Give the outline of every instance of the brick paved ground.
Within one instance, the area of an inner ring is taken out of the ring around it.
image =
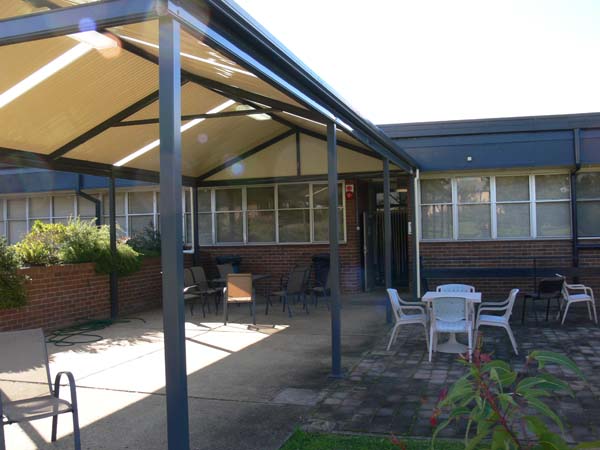
[[[465,373],[464,366],[457,361],[456,355],[437,353],[429,364],[423,330],[417,325],[411,325],[401,331],[395,344],[389,352],[385,351],[389,335],[382,335],[373,349],[365,354],[361,361],[351,369],[345,378],[336,382],[329,388],[305,425],[308,430],[378,433],[417,436],[431,436],[432,430],[429,420],[441,389],[449,385]],[[575,399],[568,396],[553,399],[555,409],[565,422],[567,439],[572,442],[600,439],[600,328],[594,325],[581,313],[568,318],[563,328],[556,322],[541,322],[538,327],[533,320],[521,327],[520,320],[512,325],[520,350],[520,356],[514,355],[508,338],[503,330],[492,328],[485,329],[484,350],[494,352],[496,358],[508,361],[516,368],[522,367],[526,356],[533,349],[551,350],[565,354],[574,359],[587,377],[589,385],[565,373],[561,373],[570,381],[575,392]],[[442,437],[463,437],[464,430],[451,427],[443,431]],[[515,320],[520,318],[520,311],[515,311]]]

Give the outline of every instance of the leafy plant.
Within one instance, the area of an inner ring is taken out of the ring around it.
[[[141,261],[140,254],[125,243],[118,243],[116,255],[113,257],[109,247],[104,247],[100,248],[95,260],[96,264],[96,272],[108,274],[114,269],[118,275],[123,276],[129,275],[138,271],[141,266]]]
[[[76,218],[70,220],[68,224],[65,228],[65,234],[63,244],[60,249],[60,261],[64,263],[74,263],[95,262],[103,248],[110,248],[110,237],[108,227],[104,226],[98,228],[95,224],[95,219],[84,221]]]
[[[137,252],[145,256],[160,256],[161,252],[161,237],[159,231],[147,226],[142,231],[135,234],[127,241],[127,244]]]
[[[49,224],[39,221],[35,221],[29,233],[18,243],[13,246],[16,253],[22,264],[29,265],[47,265],[58,264],[60,261],[59,251],[64,242],[66,227],[62,224]]]
[[[13,248],[8,246],[5,239],[1,236],[0,241],[0,309],[12,308],[24,306],[26,302],[26,293],[24,283],[27,278],[18,272],[20,264],[19,259]]]
[[[447,390],[442,391],[438,404],[430,420],[432,425],[436,427],[433,437],[431,448],[433,448],[437,435],[452,422],[467,421],[464,445],[466,449],[540,450],[544,449],[565,450],[570,449],[562,434],[551,431],[548,424],[553,423],[563,431],[564,427],[560,417],[543,399],[563,393],[574,395],[569,384],[545,370],[546,365],[553,364],[566,368],[582,379],[584,375],[574,362],[564,355],[547,351],[534,351],[529,354],[523,371],[519,373],[513,370],[508,363],[500,360],[493,360],[490,354],[481,352],[482,342],[481,334],[471,362],[461,355],[461,361],[468,369],[467,373]],[[577,448],[596,448],[600,446],[600,442],[581,444]],[[438,424],[438,417],[444,412],[448,412],[447,419]]]

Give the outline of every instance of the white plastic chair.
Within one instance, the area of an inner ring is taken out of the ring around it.
[[[480,326],[491,326],[500,327],[505,329],[509,337],[515,353],[518,356],[518,350],[516,341],[509,323],[509,321],[519,289],[512,289],[509,294],[508,298],[502,302],[487,302],[481,305],[478,311],[475,329],[478,330]],[[504,312],[500,315],[488,314],[482,314],[482,312]]]
[[[572,304],[579,303],[586,303],[587,305],[589,319],[594,320],[595,324],[598,324],[597,314],[595,305],[595,301],[593,291],[591,288],[582,284],[570,284],[566,283],[566,279],[564,276],[557,274],[557,276],[561,276],[565,280],[562,289],[562,298],[561,307],[557,315],[557,319],[560,318],[561,312],[563,315],[561,325],[564,324],[569,308]],[[562,311],[563,307],[564,303],[564,312]],[[592,316],[592,310],[593,312],[593,319]]]
[[[473,323],[470,319],[470,309],[465,298],[456,296],[442,297],[432,299],[431,305],[430,332],[429,360],[431,363],[432,353],[437,348],[437,333],[443,332],[446,333],[467,333],[468,337],[468,349],[467,349],[470,361],[473,349],[472,328]]]
[[[396,340],[399,329],[402,325],[417,324],[423,325],[425,332],[425,337],[428,351],[430,347],[427,330],[427,315],[423,306],[422,303],[408,302],[405,301],[400,298],[396,289],[387,288],[387,290],[391,305],[395,321],[387,348],[388,352]],[[419,311],[418,313],[412,314],[407,314],[406,311]]]

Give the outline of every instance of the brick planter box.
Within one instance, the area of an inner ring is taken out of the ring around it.
[[[68,326],[81,320],[94,319],[104,319],[110,317],[110,299],[109,276],[96,273],[94,263],[77,264],[42,267],[33,267],[21,269],[22,273],[29,277],[27,284],[27,303],[24,307],[0,310],[0,331],[16,330],[40,327],[47,330]],[[161,306],[161,291],[160,258],[145,258],[140,271],[119,279],[119,303],[121,315],[134,313]]]

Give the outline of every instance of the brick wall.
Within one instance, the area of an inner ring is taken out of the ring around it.
[[[295,264],[310,264],[312,255],[329,252],[329,245],[315,244],[291,245],[233,246],[222,246],[200,247],[200,263],[205,269],[209,278],[218,276],[216,265],[216,257],[222,255],[238,255],[242,258],[241,271],[259,274],[270,274],[271,278],[263,283],[269,283],[271,288],[276,288],[282,275],[287,274]],[[361,291],[361,269],[360,238],[356,218],[356,198],[350,200],[346,199],[346,226],[347,242],[340,245],[340,285],[343,293],[355,293]],[[346,185],[354,183],[351,181],[346,181]]]
[[[446,268],[457,269],[480,268],[532,268],[536,257],[536,266],[541,269],[545,267],[549,268],[572,267],[572,242],[568,240],[531,240],[529,241],[502,241],[421,243],[420,252],[425,269],[435,269]],[[518,287],[522,291],[534,291],[535,283],[533,277],[494,277],[492,272],[491,276],[481,277],[468,277],[453,279],[431,278],[427,279],[429,289],[434,289],[436,285],[447,283],[463,283],[473,285],[488,298],[502,298],[507,296],[510,289]],[[600,250],[581,250],[580,257],[580,267],[600,267]],[[581,277],[579,281],[589,285],[600,293],[600,270],[598,275],[586,275]]]
[[[108,318],[110,314],[110,291],[108,275],[97,274],[93,263],[26,268],[21,271],[30,278],[27,284],[27,304],[22,308],[0,310],[0,331],[34,328],[40,327],[47,330],[68,326],[82,320],[102,318]],[[143,261],[141,270],[129,276],[119,279],[119,303],[121,316],[159,307],[161,303],[161,293],[160,258],[147,258]]]

